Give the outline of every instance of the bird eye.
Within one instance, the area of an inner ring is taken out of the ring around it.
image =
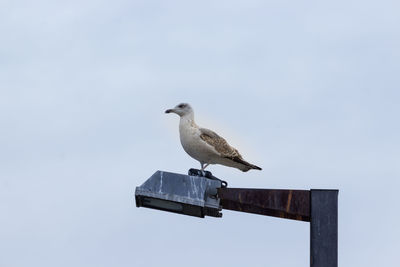
[[[187,105],[183,104],[178,105],[179,108],[183,108]]]

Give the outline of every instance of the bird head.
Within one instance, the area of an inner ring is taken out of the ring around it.
[[[167,113],[175,113],[181,117],[182,117],[188,114],[193,113],[193,110],[189,104],[185,103],[180,103],[182,104],[179,104],[172,109],[168,109],[164,112]]]

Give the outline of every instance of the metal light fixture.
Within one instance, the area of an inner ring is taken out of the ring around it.
[[[136,187],[135,196],[137,207],[144,207],[177,213],[204,218],[205,216],[222,217],[220,201],[217,197],[217,189],[224,186],[224,182],[214,177],[209,178],[201,176],[197,176],[198,173],[193,169],[190,175],[186,175],[160,171],[155,172],[147,181],[140,186]]]

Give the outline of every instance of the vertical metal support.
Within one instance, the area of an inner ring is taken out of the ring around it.
[[[338,267],[338,190],[326,190],[312,189],[310,194],[311,200],[310,205],[311,205],[310,228],[310,267]]]

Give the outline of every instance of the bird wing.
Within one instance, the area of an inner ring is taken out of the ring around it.
[[[220,136],[216,133],[211,130],[203,128],[200,128],[200,138],[208,144],[212,146],[222,157],[228,158],[234,160],[236,159],[243,160],[242,157],[238,151],[238,150],[230,146],[225,139]]]
[[[208,129],[200,128],[200,138],[215,149],[220,155],[222,157],[232,161],[233,162],[241,164],[239,168],[237,165],[233,166],[245,172],[251,169],[263,170],[261,168],[248,162],[243,159],[238,150],[230,146],[225,139],[220,136],[214,132]],[[232,166],[231,164],[227,166]]]

